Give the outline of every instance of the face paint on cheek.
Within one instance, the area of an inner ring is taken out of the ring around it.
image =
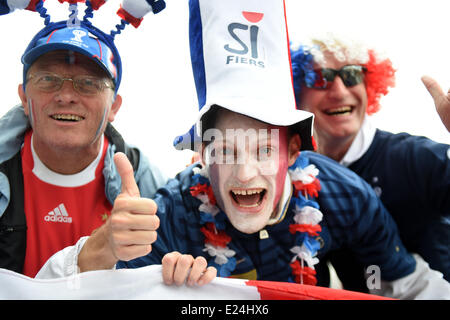
[[[30,124],[33,129],[34,127],[34,122],[35,116],[34,112],[33,103],[31,99],[32,98],[28,98],[27,103],[28,103],[28,107],[29,115],[28,114]]]
[[[108,111],[109,109],[107,106],[105,109],[104,107],[104,112],[102,118],[102,119],[98,127],[93,140],[92,143],[95,143],[102,133],[102,128],[103,128],[105,123],[106,123]]]
[[[216,199],[217,205],[223,210],[225,209],[223,203],[224,205],[224,202],[220,191],[221,189],[221,179],[219,173],[219,165],[217,164],[210,164],[212,165],[207,165],[207,169],[210,181],[211,186],[213,190],[214,195]]]
[[[287,127],[278,127],[279,131],[279,137],[278,168],[275,181],[276,185],[275,186],[275,194],[274,198],[273,207],[275,208],[279,201],[281,197],[282,193],[284,189],[284,185],[288,168],[288,150]]]

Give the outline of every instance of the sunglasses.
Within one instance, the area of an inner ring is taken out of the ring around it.
[[[336,76],[339,75],[343,82],[346,87],[351,87],[356,85],[362,83],[364,78],[364,73],[368,70],[364,67],[359,65],[347,65],[338,70],[329,68],[325,68],[319,69],[314,70],[316,80],[313,83],[305,81],[305,85],[309,88],[322,89],[329,89]]]

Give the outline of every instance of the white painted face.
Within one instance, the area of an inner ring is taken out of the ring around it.
[[[281,196],[287,172],[288,166],[294,162],[298,152],[298,148],[291,158],[288,154],[287,127],[276,127],[230,111],[220,113],[216,120],[214,139],[203,151],[203,157],[209,174],[210,180],[218,205],[226,214],[232,225],[241,232],[249,234],[256,232],[265,227],[277,206]]]

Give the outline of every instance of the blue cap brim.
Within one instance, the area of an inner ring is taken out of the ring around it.
[[[22,57],[22,62],[24,65],[23,74],[24,86],[26,83],[26,78],[28,70],[33,63],[42,55],[55,50],[63,50],[77,52],[96,62],[105,71],[108,76],[112,78],[115,86],[115,93],[117,93],[121,80],[122,69],[120,56],[113,42],[113,37],[104,33],[90,24],[81,21],[79,26],[75,28],[67,27],[67,20],[54,23],[50,23],[43,29],[37,33],[31,41]]]

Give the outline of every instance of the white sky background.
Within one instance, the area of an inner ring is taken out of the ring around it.
[[[362,0],[328,0],[316,1],[286,0],[288,26],[291,40],[298,40],[313,32],[335,31],[350,37],[361,39],[385,53],[392,61],[397,70],[396,87],[381,101],[382,109],[373,117],[377,126],[382,129],[394,132],[407,132],[417,135],[424,135],[439,142],[450,143],[450,136],[437,114],[432,100],[419,78],[426,74],[436,78],[446,92],[450,86],[450,44],[449,40],[450,22],[450,0],[417,0],[403,1],[381,0],[374,1]],[[113,124],[129,143],[139,146],[154,164],[169,176],[173,176],[190,161],[191,151],[177,151],[171,146],[175,136],[186,132],[195,121],[198,107],[190,62],[188,32],[188,0],[166,0],[167,8],[157,15],[148,14],[137,31],[130,24],[115,40],[122,58],[123,66],[123,77],[119,93],[123,98],[123,104]],[[19,102],[17,87],[22,81],[22,68],[20,57],[34,34],[43,27],[43,20],[38,14],[27,11],[16,11],[10,15],[0,16],[1,43],[0,58],[1,69],[0,84],[1,92],[0,117]],[[91,21],[104,31],[109,31],[120,21],[115,13],[119,6],[119,0],[109,0],[96,14]],[[68,18],[68,4],[62,5],[56,0],[46,0],[46,6],[54,22]]]

